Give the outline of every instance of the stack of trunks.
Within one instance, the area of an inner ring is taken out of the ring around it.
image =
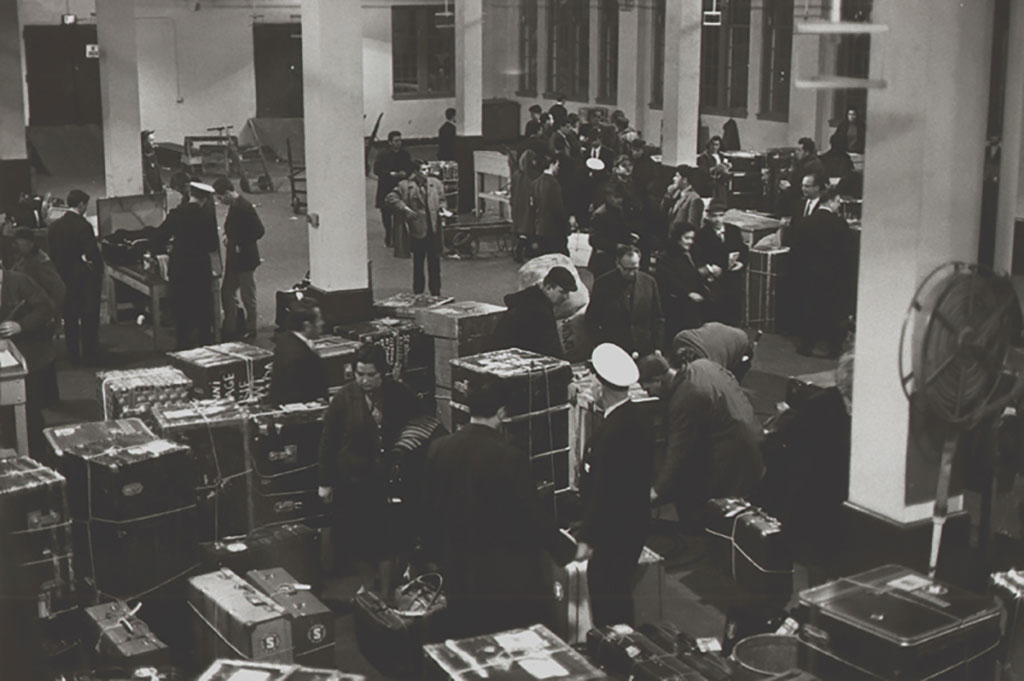
[[[453,425],[457,428],[467,424],[470,418],[467,397],[478,386],[486,382],[497,383],[506,399],[507,414],[503,430],[509,443],[530,458],[532,476],[543,496],[550,501],[552,511],[557,517],[558,495],[572,493],[569,448],[569,385],[572,379],[572,370],[568,362],[517,348],[510,348],[452,360],[452,399],[451,408]]]
[[[451,360],[489,351],[495,349],[494,332],[506,308],[485,303],[466,301],[416,311],[416,320],[426,335],[432,339],[433,349],[433,371],[436,412],[441,421],[450,432],[453,427],[450,405],[452,398],[452,375]]]

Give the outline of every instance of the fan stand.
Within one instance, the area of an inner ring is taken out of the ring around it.
[[[936,575],[939,555],[945,522],[949,515],[949,496],[954,458],[959,440],[959,435],[952,435],[946,438],[942,452],[935,501],[933,509],[933,524],[928,573],[933,579]]]

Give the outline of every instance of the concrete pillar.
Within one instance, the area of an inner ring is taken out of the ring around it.
[[[1000,191],[997,216],[994,268],[1009,272],[1012,267],[1015,219],[1024,217],[1024,168],[1024,76],[1024,3],[1020,0],[1010,0],[1010,21],[1006,76],[1000,175]]]
[[[100,57],[100,77],[105,169],[105,196],[122,196],[142,193],[143,185],[140,135],[141,131],[135,17],[134,3],[121,0],[96,0],[96,18]]]
[[[642,114],[644,110],[640,97],[642,79],[640,66],[644,52],[641,47],[640,37],[641,33],[640,27],[641,17],[646,13],[633,3],[629,6],[625,3],[619,3],[618,59],[617,108],[621,109],[630,120],[634,128],[642,128],[643,124]]]
[[[663,164],[672,166],[685,163],[694,164],[696,159],[699,122],[700,65],[701,59],[702,5],[697,2],[667,2],[666,9],[663,122],[662,128]]]
[[[467,136],[482,136],[483,51],[483,17],[482,0],[459,0],[455,5],[455,60],[456,64],[455,81],[457,118],[460,135]]]
[[[867,139],[857,318],[857,337],[849,501],[852,506],[895,523],[908,524],[931,516],[939,451],[922,453],[908,433],[925,424],[915,425],[900,385],[898,362],[899,335],[905,312],[919,284],[932,269],[949,260],[973,261],[977,256],[990,71],[993,0],[962,3],[957,0],[876,0],[872,20],[889,26],[889,31],[872,41],[871,77],[888,80],[888,88],[871,92],[867,102],[871,131]]]
[[[338,0],[303,0],[301,8],[305,139],[311,283],[333,301],[353,291],[364,303],[370,301],[367,238],[363,121],[363,48],[362,11]],[[327,321],[337,321],[346,306],[320,301]]]
[[[0,212],[7,212],[15,207],[19,192],[29,192],[31,183],[30,170],[27,158],[25,109],[23,83],[23,71],[18,1],[0,2],[0,43],[7,48],[0,51]]]

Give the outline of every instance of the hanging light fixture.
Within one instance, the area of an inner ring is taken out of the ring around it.
[[[712,9],[703,12],[702,21],[704,27],[720,27],[722,24],[722,13],[718,7],[718,0],[712,0]]]
[[[445,0],[443,10],[435,13],[435,28],[442,29],[454,28],[455,22],[454,12],[449,7],[449,0]]]

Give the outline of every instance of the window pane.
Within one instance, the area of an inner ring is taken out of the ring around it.
[[[564,94],[568,100],[583,101],[588,100],[589,72],[589,3],[575,0],[551,0],[549,7],[549,68],[548,91]]]
[[[454,27],[445,28],[444,25],[451,26],[451,18],[442,19],[437,17],[435,13],[443,10],[443,6],[423,8],[425,22],[428,28],[427,35],[427,94],[434,95],[441,95],[454,93]],[[443,22],[442,27],[438,27],[438,22]]]
[[[652,68],[651,73],[651,106],[656,109],[662,108],[664,92],[664,73],[666,29],[666,0],[656,0],[654,7]]]
[[[762,72],[760,113],[784,117],[788,117],[791,59],[792,46],[793,0],[765,0],[763,31]]]
[[[618,42],[618,35],[619,13],[618,0],[602,0],[599,17],[600,39],[598,98],[614,100],[617,96]]]
[[[437,13],[444,11],[444,5],[392,7],[392,48],[393,94],[397,96],[441,96],[454,94],[454,31],[451,17],[438,17]]]
[[[537,0],[520,0],[519,49],[519,91],[525,93],[535,94],[537,86]]]
[[[397,7],[392,9],[392,40],[393,62],[393,91],[395,95],[408,94],[415,94],[419,88],[417,73],[416,39],[416,8],[408,7]]]
[[[750,0],[733,0],[723,7],[722,26],[706,26],[702,28],[701,87],[701,110],[714,113],[735,109],[745,109],[747,105],[747,89],[749,62]],[[712,10],[712,1],[704,0],[704,11]]]

